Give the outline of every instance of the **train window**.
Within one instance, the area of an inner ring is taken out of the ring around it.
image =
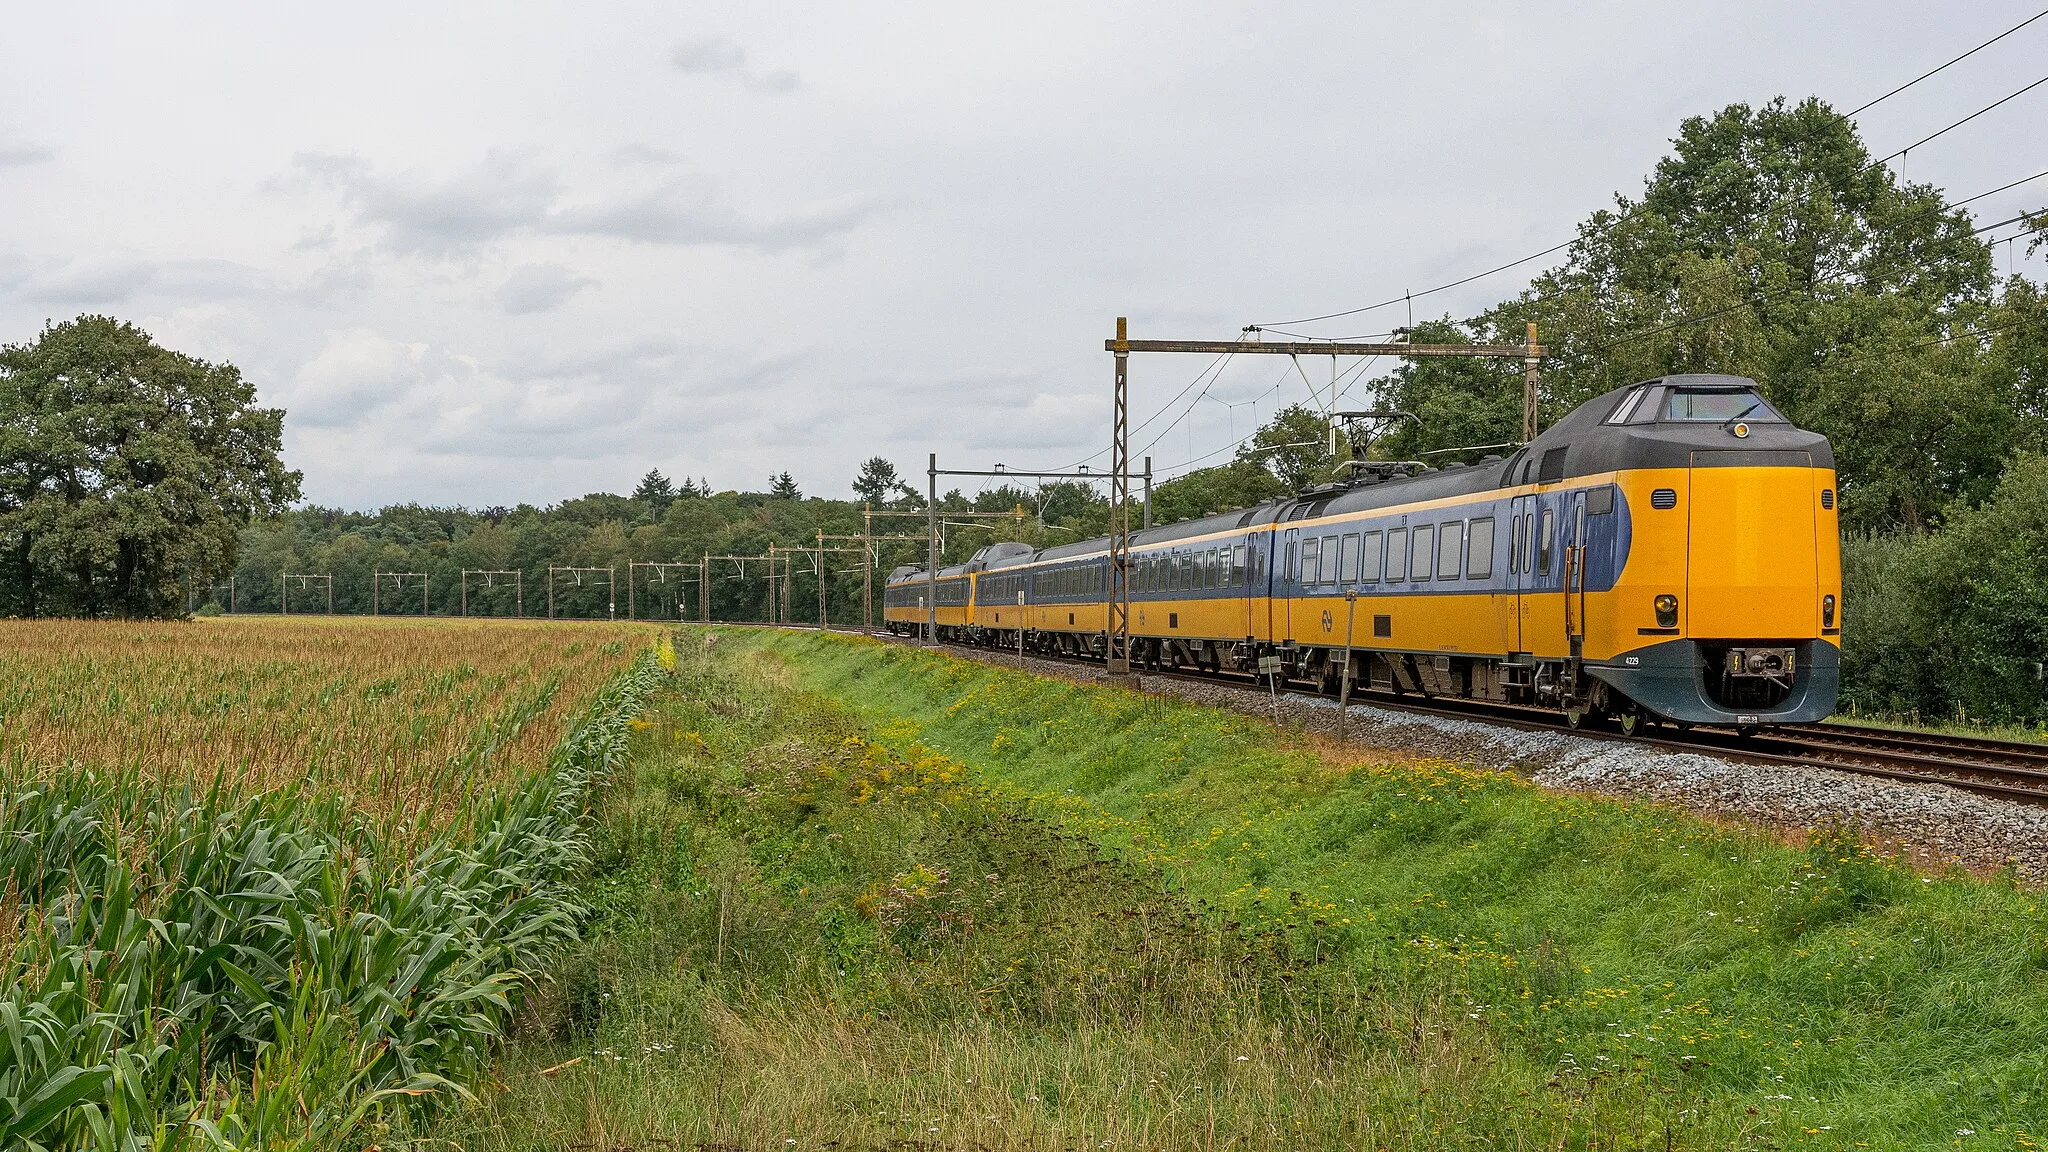
[[[1727,422],[1744,419],[1754,423],[1784,422],[1782,418],[1757,393],[1747,390],[1698,390],[1680,388],[1667,391],[1664,419],[1672,421]]]
[[[1302,540],[1301,547],[1300,583],[1306,586],[1320,583],[1321,540],[1314,538]]]
[[[1247,587],[1247,545],[1240,544],[1234,546],[1232,552],[1232,570],[1231,583],[1233,587]]]
[[[1409,569],[1409,578],[1414,581],[1426,581],[1431,578],[1435,547],[1435,530],[1433,525],[1420,525],[1412,529],[1412,557]]]
[[[1337,579],[1341,584],[1349,585],[1357,582],[1358,574],[1359,538],[1357,534],[1346,534],[1341,538]]]
[[[1218,550],[1213,548],[1206,551],[1204,558],[1204,587],[1208,589],[1215,589],[1223,586],[1222,567],[1219,563]]]
[[[1467,555],[1466,576],[1477,579],[1489,578],[1491,574],[1494,548],[1494,531],[1495,523],[1492,517],[1474,518],[1470,523]]]
[[[1611,514],[1614,506],[1614,488],[1609,485],[1588,490],[1586,497],[1587,513],[1591,515]]]
[[[1632,390],[1620,403],[1607,420],[1608,424],[1623,424],[1627,422],[1645,395],[1647,388],[1639,387]]]
[[[1511,515],[1511,536],[1508,563],[1508,570],[1511,575],[1520,570],[1519,558],[1522,550],[1525,531],[1525,519],[1521,514]]]
[[[1338,577],[1339,547],[1337,535],[1321,537],[1321,549],[1322,559],[1320,583],[1327,585],[1335,584]]]
[[[1546,450],[1541,457],[1537,477],[1537,483],[1553,483],[1564,479],[1568,446]]]
[[[1404,581],[1407,575],[1408,545],[1408,532],[1406,528],[1388,529],[1386,536],[1386,579],[1390,582]]]
[[[1462,521],[1444,522],[1440,527],[1439,556],[1436,573],[1438,578],[1449,580],[1459,578],[1461,566],[1464,525]]]
[[[1539,529],[1537,533],[1538,571],[1545,576],[1550,575],[1553,547],[1552,535],[1554,520],[1554,510],[1546,508],[1542,511]]]
[[[1378,531],[1366,532],[1362,537],[1361,560],[1359,578],[1362,583],[1377,583],[1380,577],[1381,561],[1382,534]]]

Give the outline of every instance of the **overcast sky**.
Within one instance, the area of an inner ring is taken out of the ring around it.
[[[168,347],[237,364],[287,416],[286,454],[312,502],[363,509],[398,501],[487,505],[629,490],[647,468],[755,490],[786,468],[808,493],[845,497],[859,460],[879,452],[921,483],[927,451],[951,467],[1063,467],[1105,451],[1112,365],[1101,344],[1122,313],[1137,337],[1208,338],[1421,290],[1556,244],[1617,191],[1635,192],[1685,116],[1782,94],[1855,107],[2038,11],[2041,2],[1239,4],[1168,4],[54,4],[13,6],[0,50],[0,341],[30,340],[45,321],[100,311],[136,321]],[[1874,151],[1892,151],[2048,73],[2047,19],[1858,118]],[[1904,171],[1963,198],[2048,168],[2048,84],[1909,155]],[[1134,439],[1162,470],[1209,460],[1308,387],[1283,360],[1234,365],[1183,418],[1184,400]],[[1151,416],[1194,379],[1207,359],[1150,355],[1133,360],[1134,414]],[[1417,302],[1416,316],[1467,315],[1521,289],[1536,264]],[[1985,223],[2048,203],[2046,179],[1972,205]],[[1380,332],[1407,320],[1401,307],[1310,328],[1332,337]]]

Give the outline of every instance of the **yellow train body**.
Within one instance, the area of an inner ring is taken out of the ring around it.
[[[1252,669],[1277,654],[1288,675],[1332,684],[1346,675],[1395,691],[1543,704],[1568,711],[1743,727],[1817,719],[1833,708],[1839,659],[1840,557],[1835,476],[1826,440],[1776,419],[1748,381],[1727,377],[1669,377],[1594,400],[1509,459],[1358,484],[1134,535],[1127,574],[1130,656],[1148,666]],[[931,579],[911,568],[891,575],[884,619],[896,631],[935,629],[940,637],[1071,653],[1108,653],[1109,589],[1117,585],[1105,540],[1041,550],[1000,544]]]

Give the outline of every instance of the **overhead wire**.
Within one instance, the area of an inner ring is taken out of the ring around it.
[[[1845,114],[1845,117],[1852,117],[1945,70],[1949,67],[2000,41],[2048,15],[2048,10],[2044,10],[1927,72],[1897,87]]]
[[[1370,305],[1316,316],[1256,325],[1260,329],[1306,324],[1366,313],[1451,289],[1565,250],[1586,237],[1586,231],[1579,236],[1516,260],[1418,292],[1411,292]],[[1934,75],[2048,16],[2048,10],[2043,10],[1931,70],[1838,117],[1847,120],[1911,88]],[[2048,80],[2044,78],[1885,158],[1881,163],[1897,157],[1987,112]],[[1618,226],[1643,211],[1646,205],[1640,204],[1599,225],[1599,230],[1608,230]]]
[[[1708,313],[1677,319],[1652,328],[1627,334],[1586,350],[1588,355],[1596,354],[1634,341],[1707,321],[1746,308],[1805,293],[1810,295],[1820,284],[1840,283],[1845,277],[1838,275],[1820,279],[1801,286],[1784,288],[1755,298],[1736,302]],[[2008,219],[1981,226],[1967,234],[1973,236],[2028,219],[2039,213],[2023,213]],[[1943,212],[1993,193],[1984,193],[1944,207]],[[2009,188],[2027,182],[2022,180],[2004,187]]]

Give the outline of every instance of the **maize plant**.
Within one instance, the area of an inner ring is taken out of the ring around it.
[[[437,822],[395,821],[314,780],[249,794],[216,780],[204,788],[131,766],[54,771],[13,760],[0,777],[0,1148],[14,1149],[318,1148],[341,1142],[373,1115],[388,1119],[465,1095],[509,1017],[520,982],[575,937],[580,914],[571,886],[586,862],[583,822],[593,795],[623,763],[628,723],[665,672],[651,650],[597,692],[543,769],[507,786],[481,788]],[[553,689],[518,706],[531,714],[549,707]]]

